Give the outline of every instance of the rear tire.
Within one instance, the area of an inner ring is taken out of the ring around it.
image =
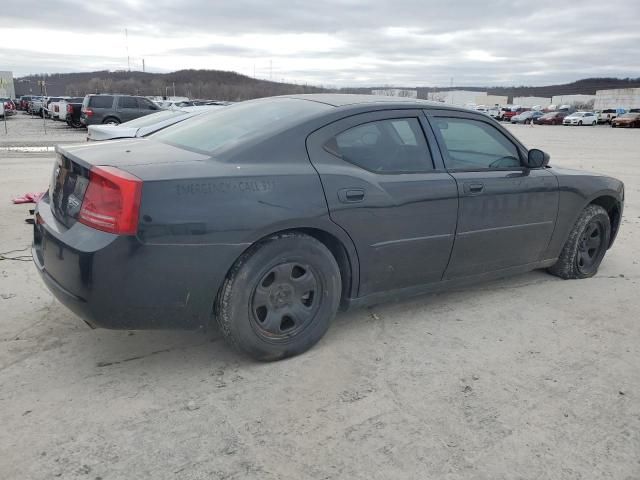
[[[121,123],[117,118],[113,117],[108,117],[104,119],[102,123],[108,125],[118,125]]]
[[[556,263],[547,270],[551,273],[564,279],[579,279],[591,277],[596,274],[609,245],[611,232],[610,220],[605,208],[593,204],[586,207],[578,218],[566,241],[559,258]]]
[[[216,316],[222,332],[228,342],[257,360],[272,361],[303,353],[317,343],[326,332],[338,309],[342,285],[339,267],[332,253],[318,240],[302,233],[291,232],[274,235],[254,245],[236,261],[222,287],[216,302]]]

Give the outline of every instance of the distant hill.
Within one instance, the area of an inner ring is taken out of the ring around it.
[[[173,95],[175,84],[175,95],[180,96],[224,100],[241,100],[276,95],[326,92],[330,90],[319,87],[275,82],[257,79],[229,71],[205,70],[181,70],[164,74],[158,73],[119,71],[113,72],[105,71],[35,75],[31,75],[16,79],[15,83],[17,96],[33,93],[40,93],[39,80],[45,80],[47,92],[49,96],[66,95],[84,95],[90,93],[118,93],[148,95]]]
[[[40,93],[39,80],[46,80],[48,95],[83,95],[89,93],[122,93],[146,95],[172,95],[174,86],[176,95],[194,98],[204,98],[235,101],[274,95],[333,92],[348,93],[370,93],[371,89],[384,87],[378,87],[331,89],[315,86],[283,83],[257,79],[229,71],[207,70],[182,70],[170,73],[158,73],[119,71],[115,72],[103,71],[75,73],[32,75],[15,79],[16,96],[32,93]],[[532,87],[528,86],[496,87],[467,86],[461,87],[417,87],[419,98],[427,98],[427,92],[459,89],[481,91],[486,91],[490,94],[505,95],[511,98],[515,96],[535,96],[550,97],[554,95],[577,94],[595,94],[596,90],[606,89],[640,87],[640,78],[589,78],[566,84]]]

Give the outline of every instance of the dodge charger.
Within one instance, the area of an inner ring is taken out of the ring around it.
[[[48,193],[37,203],[32,258],[52,294],[91,326],[116,329],[199,328],[217,321],[225,338],[239,349],[259,360],[273,360],[302,353],[321,339],[339,309],[347,309],[540,269],[565,279],[593,277],[616,236],[623,212],[624,186],[618,179],[549,165],[549,155],[536,148],[529,149],[493,119],[477,112],[414,99],[328,94],[275,97],[243,102],[180,122],[148,137],[72,146],[58,146]]]

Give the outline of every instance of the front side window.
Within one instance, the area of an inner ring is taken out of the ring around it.
[[[504,135],[495,128],[481,121],[457,118],[436,118],[433,125],[440,133],[445,145],[446,150],[445,161],[447,168],[457,170],[500,169],[509,168],[517,168],[521,166],[520,157],[517,147]]]
[[[325,146],[326,150],[348,162],[370,171],[380,173],[413,173],[433,170],[433,162],[423,133],[417,118],[404,118],[376,121],[356,126],[340,133],[328,141]]]

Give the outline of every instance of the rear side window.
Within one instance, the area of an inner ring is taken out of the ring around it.
[[[377,121],[355,126],[337,135],[326,143],[326,150],[348,162],[370,171],[378,173],[415,173],[433,170],[433,162],[423,133],[419,121],[415,118],[404,118]]]
[[[188,119],[154,134],[150,138],[173,145],[204,152],[211,153],[224,147],[228,147],[258,138],[264,138],[304,121],[316,115],[330,111],[335,107],[317,102],[287,98],[278,98],[242,102]]]
[[[434,126],[441,136],[444,142],[446,150],[445,161],[447,168],[457,170],[473,170],[519,168],[521,164],[518,149],[507,137],[495,128],[483,122],[474,120],[457,118],[439,118],[434,119]]]
[[[119,108],[135,109],[139,108],[136,99],[133,97],[119,97],[118,100],[118,104]]]
[[[112,108],[113,102],[113,96],[95,96],[90,98],[89,102],[89,106],[95,108]]]

